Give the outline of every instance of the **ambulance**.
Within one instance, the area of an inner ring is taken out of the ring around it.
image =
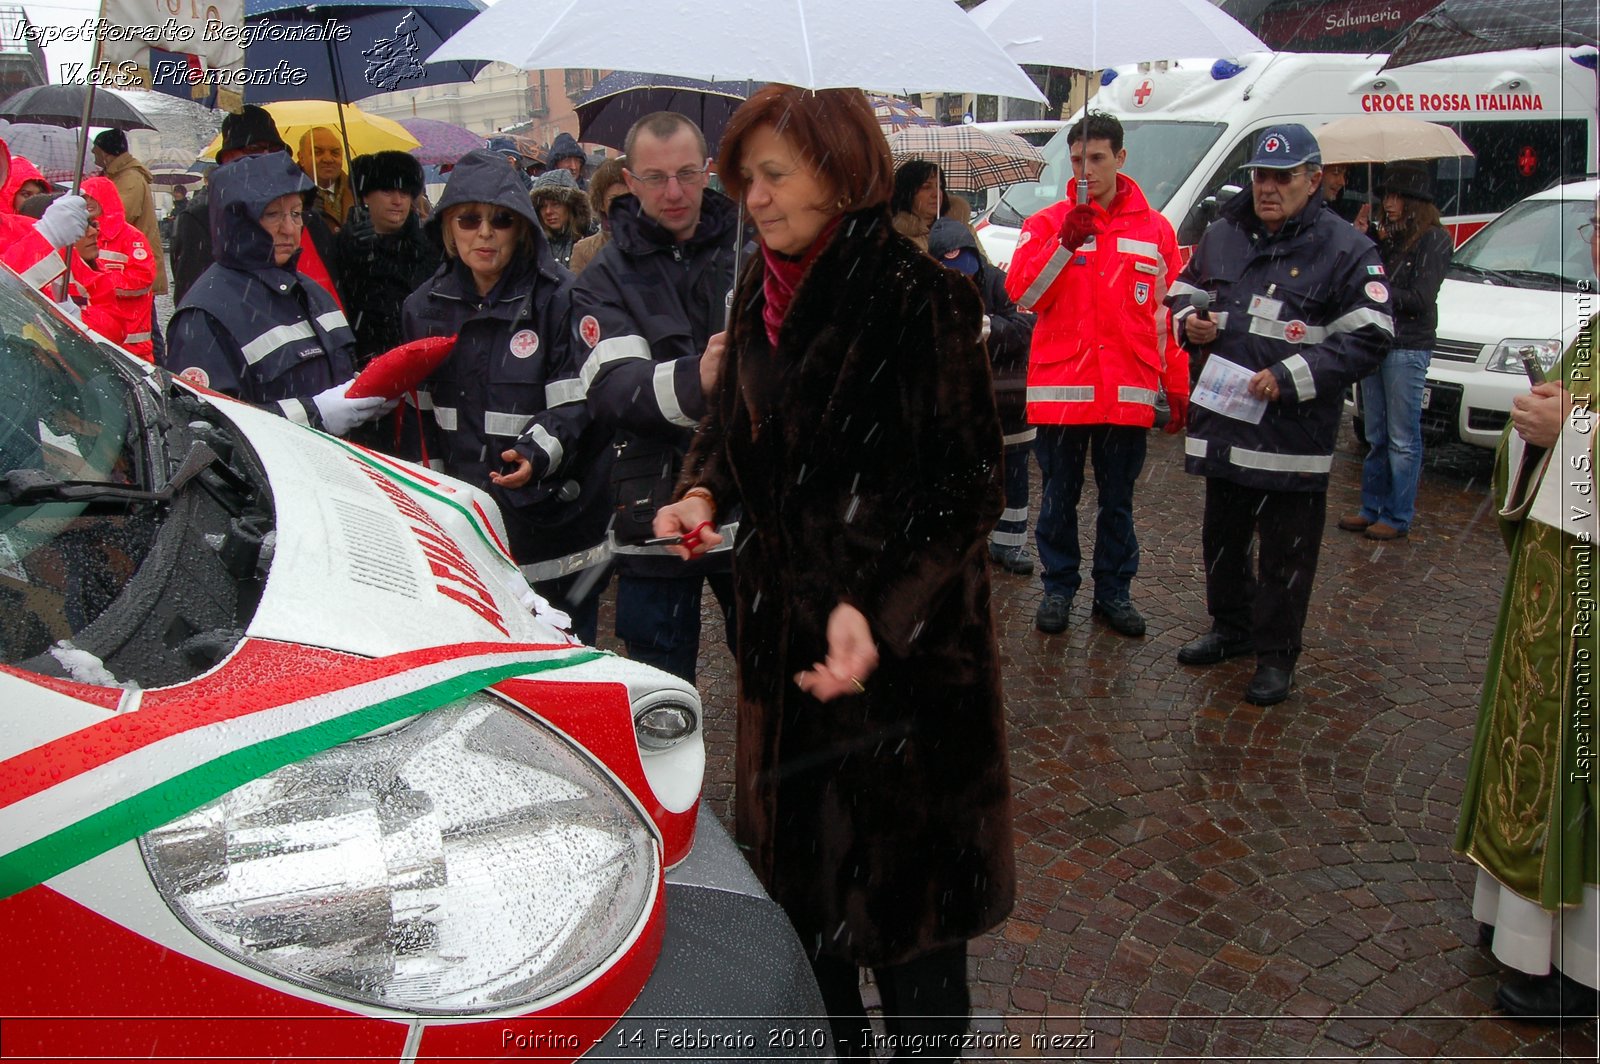
[[[1261,131],[1279,123],[1300,123],[1313,130],[1338,118],[1362,114],[1402,114],[1449,126],[1474,150],[1475,158],[1431,162],[1441,212],[1458,244],[1511,205],[1566,178],[1594,172],[1596,144],[1596,52],[1591,48],[1489,52],[1380,71],[1386,55],[1251,53],[1237,59],[1181,59],[1105,70],[1091,107],[1116,115],[1124,125],[1128,173],[1175,227],[1180,245],[1192,247],[1227,198],[1250,188],[1244,163]],[[1011,186],[979,225],[979,240],[992,263],[1007,267],[1024,219],[1062,198],[1070,170],[1066,130],[1045,147],[1047,163],[1039,181]],[[1345,198],[1364,199],[1370,184],[1366,166],[1352,166]]]
[[[801,942],[715,818],[699,813],[706,759],[699,694],[681,679],[578,643],[519,576],[493,499],[472,487],[197,387],[84,333],[12,271],[0,268],[0,740],[0,1004],[6,1058],[226,1060],[685,1059],[688,1052],[735,1061],[831,1056],[823,1006]]]

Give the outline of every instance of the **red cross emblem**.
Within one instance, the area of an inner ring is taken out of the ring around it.
[[[1291,342],[1298,343],[1304,339],[1307,333],[1307,326],[1302,322],[1298,320],[1293,320],[1285,325],[1284,334],[1286,339]]]
[[[1279,151],[1281,147],[1281,141],[1275,136],[1268,139],[1263,146],[1263,150],[1267,153],[1274,153]]]
[[[1134,93],[1134,98],[1136,106],[1143,107],[1153,93],[1153,85],[1151,80],[1146,78],[1139,84]]]
[[[1531,145],[1525,145],[1518,156],[1517,167],[1521,177],[1531,177],[1536,172],[1538,165],[1538,157]]]

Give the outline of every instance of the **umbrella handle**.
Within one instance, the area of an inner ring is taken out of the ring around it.
[[[71,194],[80,195],[84,174],[84,156],[88,149],[88,131],[98,79],[92,75],[88,80],[80,122],[74,176]],[[75,249],[68,247],[64,254],[65,267],[59,283],[57,302],[65,302],[69,296],[70,276]],[[103,35],[96,34],[90,70],[97,73],[102,60]]]

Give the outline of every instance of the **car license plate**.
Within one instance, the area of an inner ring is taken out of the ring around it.
[[[1420,409],[1425,410],[1429,408],[1431,400],[1431,387],[1424,386],[1421,397]]]

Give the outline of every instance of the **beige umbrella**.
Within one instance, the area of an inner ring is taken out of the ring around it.
[[[1451,157],[1471,157],[1474,153],[1454,131],[1445,126],[1399,115],[1387,114],[1365,114],[1338,119],[1323,126],[1315,132],[1325,165],[1360,163],[1384,163],[1403,160],[1421,160]]]

